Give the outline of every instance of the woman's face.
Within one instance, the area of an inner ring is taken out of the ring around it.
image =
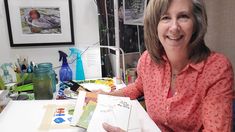
[[[193,24],[192,5],[192,1],[190,0],[172,0],[172,1],[168,9],[165,14],[161,17],[157,28],[158,34],[160,41],[166,52],[169,51],[173,51],[171,50],[182,52],[187,52],[187,47],[190,41],[193,31]]]

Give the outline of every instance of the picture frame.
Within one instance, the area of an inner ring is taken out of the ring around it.
[[[4,0],[5,7],[7,20],[10,44],[11,47],[30,46],[40,46],[61,45],[74,45],[74,34],[73,23],[72,4],[72,0]]]
[[[123,0],[124,20],[124,24],[129,25],[138,25],[143,26],[144,14],[145,9],[147,5],[147,0]]]

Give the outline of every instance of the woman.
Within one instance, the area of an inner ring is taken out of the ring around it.
[[[121,90],[108,94],[119,96],[129,96],[132,100],[144,94],[147,111],[150,116],[159,128],[163,131],[175,131],[179,132],[190,131],[204,131],[223,132],[231,131],[232,108],[233,82],[233,74],[232,67],[229,61],[226,57],[219,53],[211,52],[205,44],[204,38],[207,28],[207,18],[205,10],[205,6],[203,0],[150,0],[145,15],[144,26],[145,42],[147,51],[143,53],[138,63],[137,69],[138,77],[134,83]],[[120,129],[104,123],[103,126],[107,131],[120,131]]]

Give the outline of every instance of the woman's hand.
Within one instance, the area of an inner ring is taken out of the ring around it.
[[[94,90],[91,92],[98,94],[103,94],[108,95],[108,93],[103,91],[104,90],[98,89],[100,90]]]
[[[125,132],[125,131],[118,127],[113,126],[106,123],[104,123],[102,124],[104,129],[108,132]]]

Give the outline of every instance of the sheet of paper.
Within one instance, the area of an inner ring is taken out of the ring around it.
[[[101,63],[100,50],[101,49],[97,48],[90,47],[87,51],[85,48],[82,50],[86,50],[82,56],[83,65],[85,76],[86,79],[95,78],[101,78],[102,76],[101,67]]]
[[[105,132],[105,131],[102,126],[102,123],[107,122],[105,123],[111,124],[111,125],[120,127],[122,129],[127,131],[129,123],[130,114],[131,110],[131,103],[129,98],[125,97],[117,97],[105,95],[98,95],[98,99],[96,108],[93,115],[87,130],[89,132],[97,131],[98,132]]]
[[[74,111],[74,107],[69,108],[68,106],[64,107],[57,107],[54,112],[52,119],[51,123],[52,122],[51,126],[52,125],[69,125],[72,119],[72,116]]]
[[[77,102],[75,108],[73,117],[71,123],[72,126],[77,126],[77,124],[84,111],[84,110],[90,101],[97,102],[97,94],[93,93],[91,93],[83,91],[79,91],[79,96],[78,94]]]
[[[141,126],[138,116],[139,112],[138,114],[136,107],[132,105],[131,110],[130,117],[129,121],[128,132],[141,132]]]
[[[78,126],[83,128],[87,129],[91,119],[95,110],[96,106],[96,102],[92,101],[89,101],[89,102],[85,108],[85,109],[80,118],[77,124]]]

